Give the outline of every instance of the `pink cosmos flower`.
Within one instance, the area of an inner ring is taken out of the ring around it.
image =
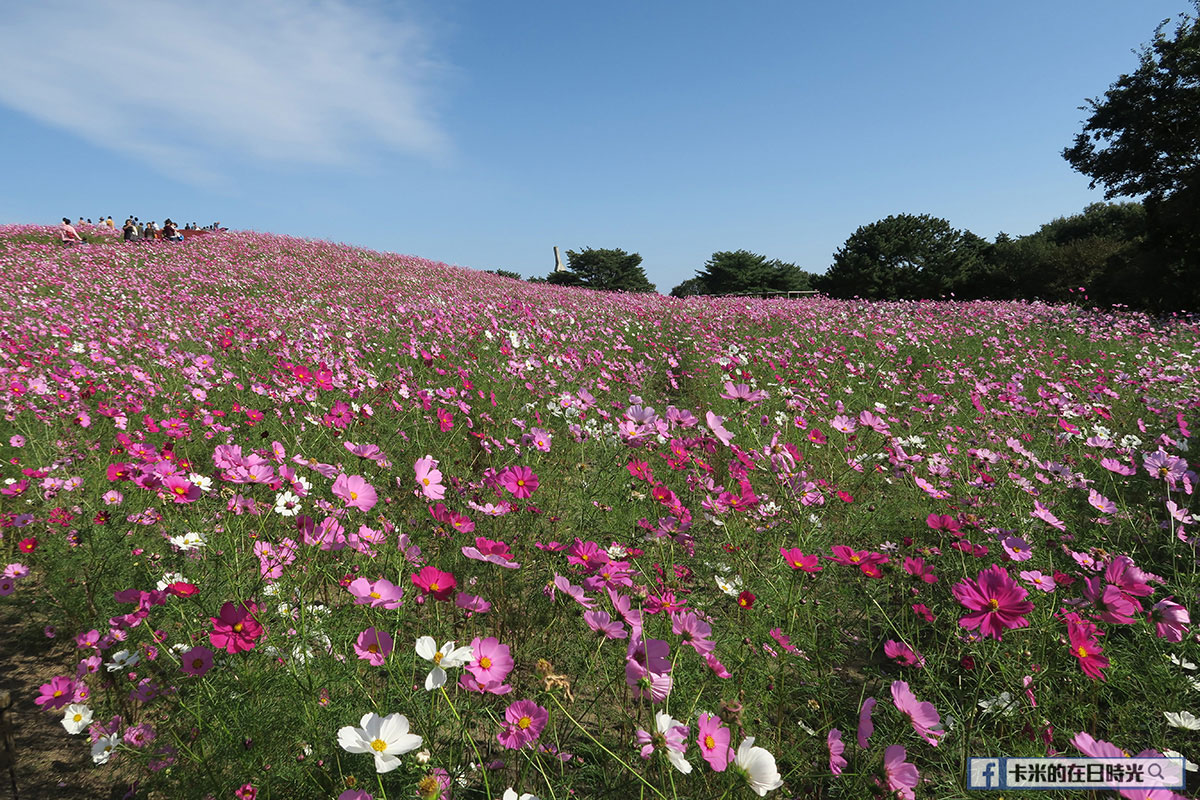
[[[361,577],[351,581],[347,589],[355,598],[355,604],[369,604],[373,607],[381,607],[389,610],[397,608],[402,604],[402,589],[386,579],[382,578],[375,581],[370,581]]]
[[[505,711],[506,726],[496,738],[506,749],[519,749],[538,739],[548,720],[548,711],[532,701],[524,700],[511,703]]]
[[[431,566],[424,566],[419,573],[410,575],[412,582],[427,595],[439,601],[448,601],[457,586],[456,581],[453,575]]]
[[[666,672],[657,672],[649,670],[643,665],[631,658],[626,659],[626,683],[632,690],[632,695],[636,698],[648,698],[654,703],[660,703],[666,700],[670,693],[673,686],[672,676]]]
[[[715,772],[723,772],[728,765],[734,753],[730,745],[731,731],[722,724],[720,717],[709,713],[700,713],[698,720],[698,742],[702,758]]]
[[[860,709],[858,721],[857,736],[858,745],[862,749],[867,749],[869,740],[874,730],[872,715],[873,710],[877,702],[873,696],[865,699]]]
[[[500,484],[517,498],[522,499],[529,498],[539,485],[538,477],[529,466],[511,466],[500,473],[499,480]]]
[[[915,787],[919,780],[919,773],[914,764],[906,762],[906,749],[899,744],[887,747],[884,756],[884,766],[888,790],[895,793],[902,800],[915,800]]]
[[[1053,592],[1056,587],[1056,583],[1053,577],[1044,575],[1039,571],[1023,571],[1019,574],[1021,579],[1031,584],[1036,588],[1044,592]]]
[[[672,632],[682,638],[684,645],[691,646],[699,655],[715,650],[715,644],[709,638],[712,633],[712,627],[695,613],[696,612],[675,612],[671,613],[672,623]]]
[[[364,512],[370,511],[376,504],[378,499],[376,490],[360,476],[356,475],[350,476],[342,473],[335,479],[332,489],[333,494],[345,501],[348,507],[356,508]]]
[[[69,677],[57,676],[39,687],[40,695],[33,701],[38,705],[46,709],[60,710],[75,700],[76,690],[76,682]]]
[[[964,580],[954,585],[952,593],[963,606],[975,612],[960,618],[959,625],[969,630],[980,629],[983,634],[1001,640],[1003,629],[1028,627],[1029,621],[1024,615],[1033,610],[1033,603],[1024,599],[1028,596],[1028,591],[1011,579],[1006,570],[997,564],[979,573],[975,581]]]
[[[592,611],[595,607],[595,601],[588,597],[582,587],[571,584],[566,578],[560,575],[556,574],[553,581],[553,587],[559,591],[562,591],[586,609]]]
[[[1018,537],[1012,536],[1003,539],[1002,544],[1004,550],[1012,561],[1024,561],[1030,559],[1032,555],[1029,544],[1024,540]]]
[[[181,504],[192,503],[199,499],[202,495],[200,488],[184,478],[173,475],[164,480],[163,485],[175,503]]]
[[[940,738],[945,732],[942,728],[939,714],[931,703],[918,701],[906,682],[900,681],[894,681],[890,686],[894,703],[897,709],[909,717],[915,732],[933,746],[937,746]]]
[[[429,512],[436,521],[449,526],[458,532],[469,533],[475,529],[475,526],[468,516],[451,511],[442,503],[438,503],[429,507]]]
[[[723,444],[728,446],[733,438],[733,434],[728,431],[723,425],[723,419],[719,416],[715,415],[712,411],[707,411],[705,415],[706,424],[712,432],[715,437]]]
[[[735,384],[731,381],[726,381],[723,386],[723,390],[720,396],[721,398],[751,403],[757,403],[768,398],[768,393],[762,390],[752,390],[750,386],[743,383]]]
[[[482,639],[477,636],[470,644],[474,656],[472,661],[464,668],[482,685],[501,684],[511,671],[514,664],[509,645],[501,644],[495,636]]]
[[[849,762],[842,756],[845,746],[841,738],[841,731],[835,728],[830,730],[827,736],[827,745],[829,753],[829,765],[831,773],[835,776],[840,776],[844,768]]]
[[[492,604],[479,596],[463,592],[458,592],[455,598],[455,606],[468,612],[468,617],[474,613],[486,613],[491,610]]]
[[[464,546],[461,551],[463,555],[471,559],[489,562],[510,569],[519,568],[520,564],[512,560],[512,555],[507,544],[501,541],[494,541],[481,537],[477,537],[475,546]]]
[[[915,666],[919,668],[924,666],[925,661],[922,655],[911,648],[906,644],[889,639],[885,642],[884,647],[885,655],[904,666]]]
[[[583,615],[584,621],[592,631],[600,634],[609,639],[624,639],[628,637],[628,633],[621,622],[617,620],[613,620],[607,612],[599,611],[585,611]]]
[[[354,645],[354,649],[359,658],[367,661],[373,666],[382,666],[388,655],[394,650],[394,640],[389,634],[372,626],[360,633]]]
[[[253,616],[258,610],[256,605],[242,603],[236,606],[231,602],[225,602],[222,607],[218,618],[210,618],[214,628],[208,636],[213,647],[231,654],[254,649],[257,639],[263,634],[264,629]]]
[[[201,677],[209,671],[213,664],[213,651],[203,646],[196,646],[181,654],[180,659],[182,671],[186,674],[197,677]]]
[[[417,459],[414,465],[416,482],[419,490],[424,494],[427,499],[436,500],[442,500],[445,495],[445,488],[442,483],[443,477],[442,473],[437,469],[439,462],[428,455],[423,458]]]
[[[1039,501],[1035,500],[1034,507],[1034,511],[1031,512],[1030,516],[1042,520],[1053,527],[1065,531],[1066,527],[1064,523],[1051,513],[1047,507]]]
[[[1171,642],[1179,643],[1186,632],[1190,619],[1189,613],[1186,608],[1167,598],[1157,603],[1149,613],[1149,620],[1155,624],[1157,636]]]

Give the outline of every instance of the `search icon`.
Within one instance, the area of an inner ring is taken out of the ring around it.
[[[1162,768],[1159,764],[1150,764],[1147,768],[1147,772],[1150,776],[1159,780],[1163,780],[1164,776]]]

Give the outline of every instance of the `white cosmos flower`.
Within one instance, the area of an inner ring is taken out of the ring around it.
[[[736,597],[741,590],[742,582],[740,578],[736,576],[727,579],[719,575],[714,578],[720,591],[729,596]]]
[[[1168,724],[1174,727],[1189,730],[1200,730],[1200,719],[1187,710],[1178,712],[1163,712]]]
[[[199,549],[207,544],[204,534],[197,532],[188,532],[180,536],[169,537],[169,542],[181,550],[188,551]]]
[[[135,652],[127,650],[122,650],[112,654],[113,661],[105,666],[108,672],[116,672],[136,665],[140,659],[140,655]]]
[[[431,691],[444,685],[447,680],[446,668],[462,667],[473,659],[474,655],[471,646],[455,648],[455,641],[449,641],[439,650],[434,639],[428,636],[422,636],[416,641],[415,648],[417,655],[434,664],[433,668],[428,674],[425,681],[425,687],[427,691]]]
[[[299,512],[301,504],[301,498],[290,491],[285,491],[277,495],[275,502],[274,509],[275,513],[285,516],[296,516]]]
[[[1173,654],[1167,656],[1168,660],[1172,663],[1186,670],[1196,670],[1197,666],[1195,663],[1179,657]]]
[[[374,713],[367,713],[360,719],[360,727],[346,726],[338,730],[338,744],[349,753],[368,753],[374,755],[376,773],[385,773],[396,769],[401,763],[398,756],[416,749],[422,745],[422,736],[409,733],[409,722],[403,714],[394,713],[382,718]]]
[[[92,745],[92,755],[94,764],[101,765],[106,764],[117,746],[119,739],[117,733],[112,735],[101,737]]]
[[[782,778],[777,769],[774,756],[763,748],[754,746],[755,737],[747,737],[739,746],[735,759],[735,767],[745,778],[750,788],[760,797],[765,796],[767,792],[782,786]]]
[[[176,572],[169,572],[164,574],[163,578],[157,582],[156,588],[161,591],[166,590],[168,586],[174,583],[181,582],[185,580],[184,576],[180,573]]]
[[[61,723],[68,733],[73,735],[78,734],[85,730],[91,722],[93,718],[93,712],[87,705],[81,704],[72,704],[67,706],[64,713],[64,717]]]
[[[978,702],[979,708],[985,713],[996,713],[1006,716],[1011,716],[1016,710],[1011,693],[1005,691],[1000,693],[997,697],[989,699],[983,699]]]
[[[212,478],[196,473],[190,473],[188,477],[189,482],[198,487],[201,491],[206,493],[211,491],[212,485]]]
[[[1183,759],[1186,770],[1194,772],[1200,770],[1200,766],[1190,761],[1180,752],[1173,750],[1164,750],[1162,755],[1172,758],[1176,758]]]
[[[523,793],[518,795],[514,789],[510,788],[505,790],[502,800],[539,800],[537,797],[529,793]]]

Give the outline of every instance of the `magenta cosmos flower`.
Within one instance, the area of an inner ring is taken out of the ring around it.
[[[1004,629],[1028,627],[1029,621],[1024,615],[1033,610],[1033,603],[1025,599],[1029,592],[1010,578],[1006,570],[997,564],[979,573],[975,581],[964,580],[954,586],[952,592],[956,599],[965,607],[975,612],[959,619],[960,626],[969,629],[979,629],[986,636],[1000,640]]]
[[[180,659],[182,671],[186,674],[197,677],[203,676],[210,670],[213,664],[213,653],[209,648],[202,646],[196,646],[181,654]]]
[[[356,508],[364,512],[370,511],[376,504],[378,498],[376,490],[360,476],[356,475],[349,476],[343,473],[335,479],[332,489],[333,494],[345,501],[348,507]]]
[[[243,603],[236,606],[231,602],[225,602],[222,607],[218,618],[211,618],[213,629],[208,636],[213,647],[232,654],[253,649],[256,645],[256,641],[265,631],[252,615],[258,612],[256,605]]]
[[[514,466],[506,469],[500,474],[499,479],[500,484],[517,498],[522,499],[530,497],[540,484],[537,476],[529,466]]]
[[[511,703],[505,711],[506,726],[496,738],[507,749],[518,749],[538,739],[548,720],[548,711],[532,701],[524,700]]]
[[[448,601],[456,588],[456,580],[452,574],[438,569],[432,566],[425,566],[419,572],[410,576],[413,583],[427,595],[432,596],[435,600]]]
[[[58,710],[73,702],[76,694],[76,682],[69,678],[64,676],[56,676],[48,683],[39,686],[40,695],[33,702],[46,709]]]

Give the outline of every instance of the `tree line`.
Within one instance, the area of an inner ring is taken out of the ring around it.
[[[1048,221],[1032,234],[1016,237],[1000,232],[991,242],[969,231],[954,228],[949,221],[926,214],[899,214],[859,227],[834,254],[832,264],[824,274],[812,274],[795,265],[745,250],[716,252],[695,275],[671,289],[671,296],[747,294],[816,290],[831,296],[876,299],[971,299],[1077,301],[1100,305],[1121,305],[1157,313],[1200,308],[1200,0],[1192,0],[1198,15],[1182,15],[1172,32],[1165,20],[1140,52],[1138,69],[1114,82],[1101,99],[1088,99],[1081,109],[1091,114],[1063,156],[1072,168],[1091,179],[1091,188],[1104,187],[1106,201],[1125,196],[1131,201],[1093,203],[1077,214]],[[637,253],[590,248],[568,252],[568,270],[535,280],[607,290],[654,292]]]

